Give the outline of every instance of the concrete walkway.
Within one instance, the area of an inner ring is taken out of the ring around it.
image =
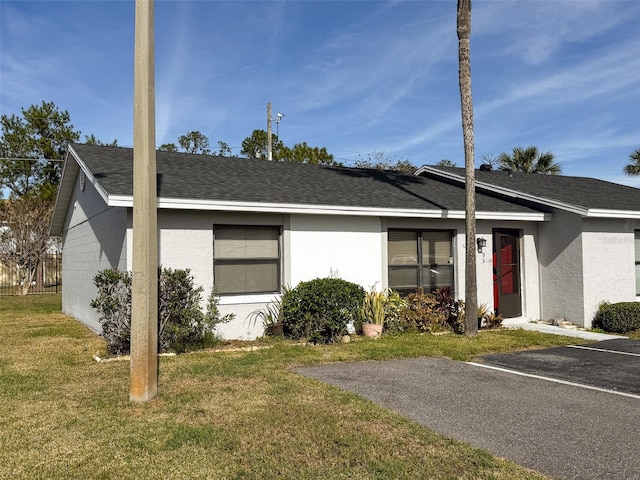
[[[624,336],[599,333],[578,329],[564,328],[559,326],[530,322],[524,318],[518,318],[514,319],[507,319],[503,321],[503,326],[509,328],[529,330],[537,331],[550,334],[581,338],[590,340],[599,341],[624,338],[629,338]]]

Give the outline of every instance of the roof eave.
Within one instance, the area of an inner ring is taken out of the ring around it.
[[[559,209],[584,216],[588,215],[589,209],[584,207],[530,194],[523,192],[475,180],[476,188],[480,188],[491,192],[496,193],[515,199],[527,201]],[[427,173],[459,182],[465,184],[465,178],[454,173],[442,171],[432,167],[427,166],[423,166],[414,173],[419,176],[422,173]]]
[[[64,162],[61,177],[60,186],[59,186],[49,227],[49,236],[61,236],[63,227],[67,212],[67,207],[73,192],[73,180],[77,174],[78,168],[77,163],[69,160],[71,148],[69,145]]]
[[[465,212],[461,210],[442,210],[408,209],[364,207],[337,205],[322,205],[244,202],[182,199],[159,197],[157,205],[159,209],[190,210],[203,210],[237,212],[251,212],[289,214],[333,215],[347,215],[419,218],[465,219]],[[550,215],[540,212],[484,212],[480,211],[475,214],[477,219],[546,221],[550,220]],[[108,202],[108,206],[121,207],[133,207],[133,196],[122,196],[110,195]]]
[[[50,224],[49,233],[50,236],[61,236],[68,209],[68,206],[72,196],[76,177],[81,169],[85,174],[86,180],[92,184],[104,201],[108,204],[108,194],[76,152],[69,144],[63,168],[62,175]]]
[[[640,211],[619,210],[597,209],[589,209],[584,216],[588,218],[609,218],[632,219],[640,219]]]

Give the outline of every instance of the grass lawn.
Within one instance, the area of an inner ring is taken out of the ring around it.
[[[291,372],[294,366],[327,362],[408,357],[427,355],[466,360],[478,354],[573,343],[576,339],[522,331],[482,332],[476,340],[454,335],[437,336],[423,335],[388,337],[326,347],[298,346],[282,341],[272,341],[269,348],[250,352],[203,352],[160,358],[159,396],[151,402],[136,404],[129,402],[129,362],[94,362],[92,355],[106,351],[102,339],[60,312],[60,295],[22,297],[0,297],[0,478],[45,479],[266,479],[275,478],[318,479],[339,478],[362,479],[536,479],[545,477],[482,451],[443,437],[356,396]]]

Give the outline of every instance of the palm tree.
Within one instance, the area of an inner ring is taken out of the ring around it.
[[[629,155],[629,162],[624,168],[624,174],[631,176],[636,176],[640,175],[640,148],[637,149]]]
[[[466,250],[465,273],[465,305],[466,312],[476,312],[478,305],[475,242],[476,231],[475,208],[475,185],[473,111],[471,83],[470,48],[471,14],[471,0],[457,0],[457,26],[459,65],[459,85],[460,89],[463,135],[465,158],[465,189],[466,193],[465,208]],[[478,332],[477,317],[474,313],[465,316],[465,336],[475,337]]]
[[[549,151],[545,152],[539,152],[536,146],[530,146],[526,148],[518,147],[513,148],[511,155],[505,152],[501,153],[497,160],[500,162],[500,168],[503,170],[517,171],[527,173],[551,174],[556,175],[561,173],[561,168],[559,164],[554,162],[554,157],[553,153]]]

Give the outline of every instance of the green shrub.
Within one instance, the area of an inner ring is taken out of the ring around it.
[[[405,297],[407,306],[405,310],[401,312],[398,324],[398,330],[402,331],[413,332],[417,331],[422,332],[429,332],[446,330],[446,316],[441,313],[437,307],[436,296],[430,293],[425,293],[421,288]]]
[[[397,320],[389,323],[389,331],[400,332],[424,332],[453,331],[460,333],[464,331],[464,323],[463,302],[452,297],[449,288],[443,288],[427,294],[421,288],[408,295],[405,300],[406,305],[398,314]]]
[[[386,298],[384,304],[384,313],[385,317],[384,322],[384,331],[390,333],[397,333],[405,331],[401,322],[401,315],[407,307],[407,303],[403,297],[395,290],[388,289],[386,293]]]
[[[456,300],[451,294],[451,290],[448,286],[438,289],[433,293],[436,299],[437,309],[443,316],[444,314],[446,324],[456,333],[464,333],[465,320],[464,317],[464,300]]]
[[[98,296],[90,302],[90,306],[98,311],[102,328],[102,333],[111,354],[128,354],[130,349],[131,305],[131,276],[129,272],[124,272],[117,269],[108,269],[100,272],[94,277],[94,283],[98,290]]]
[[[337,278],[321,278],[299,283],[296,287],[285,292],[282,297],[281,313],[285,337],[296,339],[307,339],[313,343],[330,343],[339,339],[347,333],[347,325],[356,322],[359,318],[359,311],[365,296],[365,291],[360,285]]]
[[[606,302],[602,302],[599,307],[594,318],[593,325],[594,328],[600,328],[606,332],[617,333],[627,333],[631,331],[640,329],[640,303],[636,302],[622,302],[613,304]]]
[[[218,310],[219,298],[214,289],[209,296],[206,313],[202,312],[200,305],[203,291],[203,287],[196,287],[189,270],[163,268],[158,271],[158,351],[163,352],[171,351],[180,352],[213,344],[215,339],[214,332],[216,325],[229,321],[233,318],[232,314],[222,317]],[[89,304],[99,312],[103,335],[110,353],[117,354],[127,354],[130,350],[131,302],[131,274],[114,269],[108,269],[98,273],[94,278],[94,283],[98,289],[98,296]]]

